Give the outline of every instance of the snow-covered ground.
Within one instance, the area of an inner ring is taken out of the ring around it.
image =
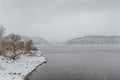
[[[41,56],[41,52],[38,52],[36,55],[32,56],[25,54],[27,55],[20,55],[22,56],[18,59],[14,61],[12,60],[8,60],[5,58],[1,56],[0,57],[0,80],[24,80],[25,76],[33,70],[39,65],[45,62],[46,60],[47,59],[43,56]]]

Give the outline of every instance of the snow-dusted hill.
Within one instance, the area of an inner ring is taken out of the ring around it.
[[[1,56],[0,57],[0,80],[24,80],[25,76],[33,70],[39,65],[45,62],[46,60],[47,59],[43,56],[41,56],[41,52],[37,52],[39,53],[35,53],[37,54],[33,56],[26,55],[28,54],[24,55],[21,55],[20,59],[14,60],[16,61],[11,60],[7,60],[7,59]]]
[[[30,37],[22,36],[22,40],[24,41],[31,40],[29,39],[33,40],[34,44],[48,44],[48,42],[44,39],[41,37]]]
[[[82,37],[69,40],[64,43],[67,44],[84,44],[82,45],[87,44],[92,44],[90,45],[96,44],[100,45],[101,44],[120,44],[120,36],[84,36],[86,37]]]

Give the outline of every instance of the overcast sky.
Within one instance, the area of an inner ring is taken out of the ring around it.
[[[67,40],[73,38],[82,36],[87,35],[120,35],[120,0],[0,0],[0,24],[2,24],[6,27],[7,31],[7,33],[18,33],[22,35],[33,36],[40,36],[44,38],[50,42],[58,41],[58,42]]]

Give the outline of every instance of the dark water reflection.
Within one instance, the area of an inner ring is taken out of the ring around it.
[[[30,78],[30,80],[120,80],[120,46],[39,46],[39,50],[40,49],[45,52],[46,57],[47,55],[48,60],[47,64],[43,64],[43,65],[37,68],[37,69]]]

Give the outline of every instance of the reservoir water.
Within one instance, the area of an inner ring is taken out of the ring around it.
[[[51,45],[45,46],[38,46],[38,48],[42,51],[47,58],[48,60],[48,62],[37,68],[35,72],[33,72],[32,77],[31,75],[30,80],[120,80],[120,46],[115,46],[111,45],[101,46],[81,46],[74,45],[74,46]]]

